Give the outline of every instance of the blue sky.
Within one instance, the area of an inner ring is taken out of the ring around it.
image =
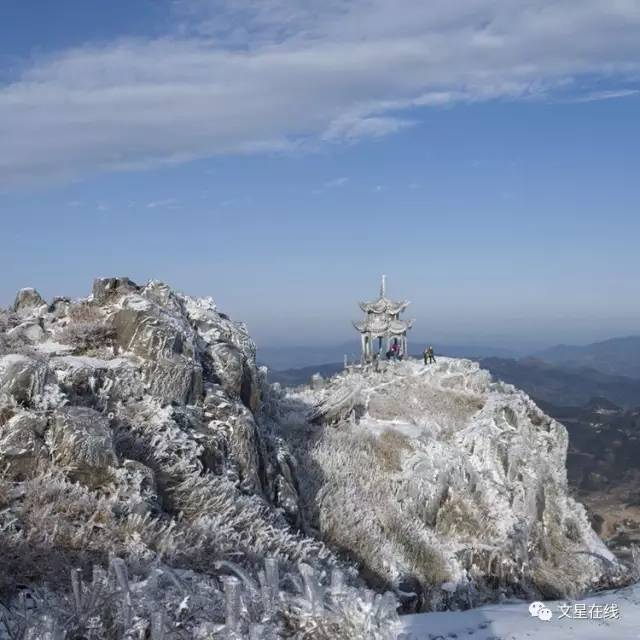
[[[137,280],[160,278],[189,293],[214,296],[222,309],[245,321],[260,344],[333,343],[351,338],[350,320],[358,317],[357,300],[376,295],[380,273],[387,273],[390,295],[411,299],[416,338],[442,342],[540,345],[558,341],[579,342],[639,332],[640,307],[638,254],[640,186],[640,2],[471,0],[463,3],[371,0],[289,2],[285,0],[202,0],[111,2],[70,0],[60,3],[4,0],[0,31],[0,208],[2,228],[0,304],[9,304],[20,286],[34,285],[45,295],[86,295],[94,275],[126,274]]]

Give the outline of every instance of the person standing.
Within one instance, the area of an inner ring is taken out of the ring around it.
[[[436,361],[433,348],[432,346],[429,346],[427,350],[427,356],[428,364],[433,363],[437,362]]]

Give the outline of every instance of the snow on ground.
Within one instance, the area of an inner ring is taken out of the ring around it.
[[[50,340],[48,341],[42,342],[34,345],[34,350],[41,353],[50,355],[63,354],[67,354],[73,351],[74,348],[73,345],[63,344]]]
[[[528,602],[489,605],[462,612],[441,612],[411,615],[400,618],[405,640],[446,640],[450,639],[493,640],[627,640],[640,639],[640,584],[629,588],[609,591],[577,601],[549,601],[544,603],[554,616],[548,622],[530,615]]]

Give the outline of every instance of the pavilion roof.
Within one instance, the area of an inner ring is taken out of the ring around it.
[[[367,313],[395,315],[405,310],[410,303],[407,301],[394,301],[382,296],[374,301],[370,301],[360,302],[359,305],[363,312]]]
[[[360,321],[353,322],[354,327],[361,333],[369,333],[374,337],[395,336],[402,335],[412,327],[414,321],[410,320],[394,319],[387,315],[372,315]]]

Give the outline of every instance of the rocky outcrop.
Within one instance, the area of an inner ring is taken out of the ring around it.
[[[95,487],[103,485],[108,478],[110,470],[118,467],[118,461],[114,447],[113,436],[107,418],[93,409],[85,407],[65,407],[54,412],[47,434],[47,442],[54,464],[67,470],[74,479],[79,479],[89,486]]]
[[[98,278],[94,281],[92,294],[93,300],[99,304],[103,304],[114,298],[131,293],[139,292],[140,288],[132,281],[126,277],[109,277],[107,278]]]
[[[207,511],[207,497],[199,511],[190,503],[204,491],[208,496],[217,481],[262,505],[265,514],[253,519],[275,533],[287,524],[302,526],[297,489],[283,441],[273,440],[260,423],[260,396],[264,381],[255,364],[255,348],[244,326],[218,312],[212,300],[187,297],[154,280],[141,287],[126,277],[96,279],[91,296],[84,300],[56,299],[49,307],[34,289],[19,292],[12,313],[4,323],[7,349],[18,344],[22,352],[0,355],[0,467],[19,482],[34,477],[45,468],[61,471],[68,480],[107,495],[126,495],[127,506],[117,507],[123,514],[156,515],[191,513],[194,518],[218,517]],[[206,479],[197,492],[186,491],[185,486],[200,477]]]
[[[12,308],[14,312],[21,314],[26,314],[34,312],[46,306],[46,302],[36,290],[32,288],[23,288],[17,294]]]
[[[325,637],[370,637],[391,640],[396,620],[395,599],[368,592],[354,570],[342,563],[325,545],[310,537],[300,496],[297,465],[285,441],[274,433],[263,416],[262,399],[268,388],[264,372],[256,368],[255,347],[245,327],[219,312],[211,299],[190,298],[155,280],[142,286],[122,277],[97,279],[87,299],[56,298],[48,307],[33,289],[20,292],[13,310],[0,313],[0,593],[4,599],[3,622],[11,637],[105,637],[228,638],[233,637],[308,637],[318,628],[327,629]],[[46,594],[24,622],[24,600],[16,595],[28,585]],[[82,570],[91,571],[91,586],[82,587]],[[17,610],[17,624],[5,618]]]
[[[4,473],[13,481],[23,481],[34,476],[38,469],[38,465],[48,459],[48,450],[44,442],[44,435],[46,428],[46,419],[39,415],[27,412],[21,412],[9,419],[5,424],[0,427],[0,459],[4,464]]]
[[[592,530],[584,508],[570,497],[566,477],[567,430],[541,411],[527,395],[508,385],[492,381],[490,374],[471,361],[439,358],[437,364],[426,366],[414,361],[392,363],[378,371],[360,368],[334,377],[321,387],[316,385],[283,394],[275,401],[266,403],[272,410],[273,428],[289,441],[299,461],[303,499],[310,525],[319,531],[320,538],[353,555],[376,584],[394,586],[408,610],[466,606],[496,597],[497,593],[530,597],[564,597],[624,579],[625,571]]]
[[[26,355],[16,354],[8,354],[0,358],[0,398],[5,403],[27,406],[32,405],[42,394],[46,377],[46,364],[41,360]]]

